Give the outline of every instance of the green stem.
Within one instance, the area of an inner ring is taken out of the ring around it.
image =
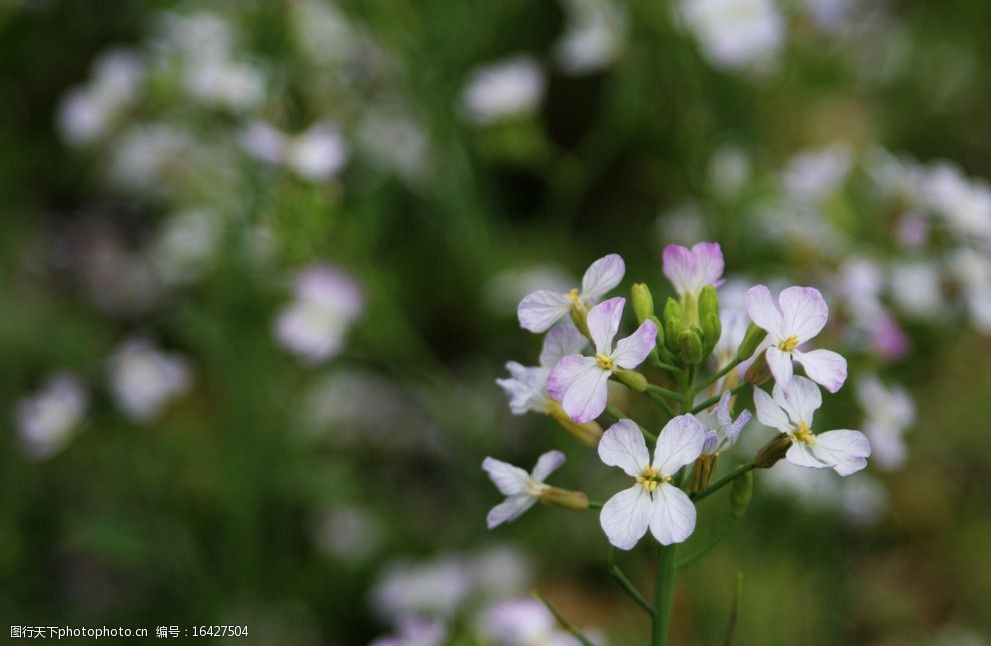
[[[668,402],[661,396],[647,389],[646,393],[649,397],[664,408],[670,417],[677,416],[674,410]]]
[[[718,403],[722,395],[722,394],[711,398],[694,407],[691,411],[694,414],[702,411],[705,409]],[[746,382],[743,382],[733,387],[729,392],[734,395],[747,386],[751,385]]]
[[[651,360],[651,363],[657,367],[668,371],[677,374],[681,374],[682,369],[676,366],[669,363],[665,362],[658,357]]]
[[[724,539],[735,524],[735,516],[731,521],[724,525],[717,535],[705,545],[686,557],[680,558],[676,564],[677,571],[683,569],[691,565]]]
[[[682,395],[676,392],[662,387],[657,385],[648,383],[646,387],[649,392],[652,392],[669,397],[677,401],[681,399]]]
[[[603,507],[604,503],[597,501],[590,501],[592,500],[588,501],[589,508],[597,509],[601,509]]]
[[[629,419],[635,423],[636,423],[642,434],[649,440],[656,443],[656,435],[648,431],[641,425],[629,416],[612,404],[607,404],[606,410],[609,414],[617,419]]]
[[[643,596],[635,586],[625,575],[615,562],[614,549],[611,547],[607,560],[609,574],[613,577],[634,601],[651,616],[655,615],[655,610]]]
[[[659,552],[655,590],[654,613],[652,628],[651,646],[667,646],[674,598],[676,575],[676,544],[662,545]]]
[[[741,475],[757,467],[751,462],[740,466],[716,481],[706,489],[691,496],[694,501],[700,501],[734,480]]]
[[[561,627],[571,634],[584,646],[594,646],[594,644],[579,630],[568,622],[550,603],[539,591],[533,590],[532,595],[543,604],[554,617]]]
[[[700,385],[698,389],[701,392],[719,380],[739,365],[745,359],[737,357]]]

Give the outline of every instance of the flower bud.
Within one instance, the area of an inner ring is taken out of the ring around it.
[[[775,463],[783,458],[792,444],[792,439],[787,433],[780,433],[760,449],[752,462],[759,468],[771,468]]]
[[[768,380],[771,376],[771,372],[764,353],[760,355],[747,370],[744,376],[744,381],[754,385],[759,385]]]
[[[638,323],[643,323],[645,320],[654,318],[654,304],[651,292],[646,284],[642,283],[635,283],[631,289],[631,298],[636,318]]]
[[[705,286],[699,294],[698,309],[700,321],[704,321],[708,314],[714,314],[718,320],[720,310],[719,299],[715,287],[711,284]]]
[[[750,358],[767,335],[766,331],[751,322],[748,326],[743,340],[738,349],[737,358],[743,360]]]
[[[682,322],[684,318],[682,307],[679,302],[670,297],[666,300],[663,312],[663,319],[666,327],[670,321],[677,320],[679,324],[683,326]]]
[[[680,335],[684,330],[684,326],[680,318],[672,318],[666,320],[664,331],[664,339],[666,347],[673,353],[677,355],[679,351],[678,339]]]
[[[589,508],[589,502],[585,493],[578,491],[568,490],[555,487],[547,487],[540,493],[539,500],[544,504],[578,510],[584,510]]]
[[[701,362],[703,357],[702,336],[701,330],[694,326],[690,329],[684,330],[678,335],[678,355],[687,365],[695,365]]]
[[[615,368],[612,373],[616,380],[625,385],[632,390],[639,392],[645,392],[648,383],[644,375],[636,371],[620,368]]]
[[[703,345],[703,355],[708,356],[720,339],[722,328],[720,319],[717,313],[709,312],[702,317]]]
[[[602,429],[597,422],[593,421],[582,423],[576,422],[570,418],[561,406],[559,402],[553,401],[547,408],[547,413],[566,430],[582,442],[590,446],[596,446],[603,433]]]
[[[735,479],[731,487],[730,498],[732,512],[735,518],[739,519],[743,517],[752,498],[754,486],[754,477],[752,471],[748,471]]]

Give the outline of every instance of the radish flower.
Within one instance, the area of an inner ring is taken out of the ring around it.
[[[600,516],[600,523],[611,544],[623,550],[632,549],[648,530],[663,546],[687,540],[694,530],[696,519],[696,510],[688,495],[672,483],[674,477],[683,466],[693,463],[700,455],[706,440],[704,425],[691,415],[681,415],[670,420],[659,434],[652,462],[642,434],[633,421],[626,419],[620,420],[604,433],[598,448],[599,455],[605,464],[618,467],[636,480],[632,486],[612,496],[603,506]]]
[[[776,304],[765,285],[757,285],[748,290],[746,297],[748,314],[755,324],[768,332],[766,357],[768,365],[778,384],[786,387],[793,374],[792,359],[804,366],[807,376],[833,393],[840,389],[847,377],[847,362],[841,355],[827,350],[799,351],[799,347],[819,334],[828,320],[828,307],[821,293],[816,288],[792,286],[782,290]]]
[[[710,410],[700,413],[697,417],[705,428],[705,443],[701,454],[708,456],[717,455],[735,445],[744,427],[748,424],[752,417],[751,411],[743,410],[734,421],[730,409],[731,392],[727,391],[722,394],[718,403]]]
[[[515,520],[528,510],[538,501],[545,490],[550,489],[543,481],[564,463],[566,457],[560,451],[552,450],[541,455],[530,474],[523,469],[487,456],[481,465],[501,493],[507,496],[505,500],[491,509],[487,517],[488,528],[492,529],[501,524]]]
[[[712,242],[699,242],[690,249],[677,245],[668,245],[663,252],[663,269],[665,276],[671,281],[682,300],[689,296],[697,300],[702,289],[707,285],[719,286],[724,268],[724,261],[720,245]]]
[[[514,415],[522,415],[528,412],[546,413],[556,405],[547,392],[548,377],[560,359],[566,356],[581,353],[588,344],[587,340],[574,326],[563,324],[552,329],[545,338],[540,356],[540,365],[533,367],[524,366],[514,361],[509,361],[506,366],[512,376],[507,379],[497,379],[496,383],[504,390],[509,398],[510,409]]]
[[[864,434],[853,430],[833,430],[817,434],[812,431],[813,414],[822,404],[821,392],[813,381],[797,375],[785,386],[777,382],[773,389],[773,397],[758,387],[753,390],[758,419],[761,423],[788,435],[792,443],[785,456],[788,461],[798,466],[817,468],[831,468],[843,477],[865,468],[872,447]]]
[[[625,273],[625,263],[618,254],[610,254],[599,259],[590,265],[583,277],[581,289],[575,288],[564,294],[558,293],[548,290],[539,290],[526,295],[518,306],[518,317],[522,328],[539,333],[546,331],[568,313],[574,307],[585,310],[592,306],[603,296],[618,285]]]
[[[551,372],[548,381],[548,393],[555,399],[560,401],[565,412],[576,422],[587,422],[599,416],[605,408],[607,401],[607,380],[616,369],[632,369],[642,363],[656,343],[657,328],[653,320],[645,320],[633,334],[617,342],[614,349],[612,341],[618,330],[625,303],[625,298],[616,297],[592,307],[587,314],[588,329],[595,344],[595,356],[591,357],[575,354],[563,357]]]

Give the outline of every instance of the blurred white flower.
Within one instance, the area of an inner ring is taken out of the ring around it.
[[[295,283],[295,299],[278,314],[275,331],[278,342],[287,350],[309,363],[319,363],[335,356],[341,349],[344,337],[351,324],[359,317],[364,307],[364,297],[360,286],[349,276],[340,270],[328,265],[318,265],[305,270],[297,275]]]
[[[984,240],[991,240],[991,188],[985,181],[968,179],[957,166],[946,162],[939,162],[929,167],[924,178],[923,187],[926,199],[931,208],[942,216],[950,230],[962,238],[978,238]]]
[[[531,569],[529,561],[519,549],[509,545],[497,545],[486,548],[471,558],[469,565],[473,573],[478,594],[484,599],[504,599],[525,592],[531,580]]]
[[[50,377],[38,392],[19,401],[14,412],[22,447],[31,458],[41,459],[49,457],[58,452],[68,444],[78,431],[88,404],[88,396],[82,384],[77,377],[69,373],[57,373]]]
[[[752,161],[746,152],[741,148],[730,145],[723,145],[716,150],[710,158],[708,170],[709,182],[714,192],[722,198],[727,199],[739,195],[751,177],[752,169]]]
[[[198,11],[187,14],[168,12],[159,14],[152,45],[155,50],[172,53],[177,53],[203,59],[223,59],[228,57],[233,48],[234,41],[233,28],[227,19],[210,11]]]
[[[191,385],[191,373],[186,360],[176,355],[159,351],[146,339],[137,338],[126,341],[115,350],[108,363],[110,387],[122,412],[134,421],[149,422],[157,418],[166,404],[173,399],[187,392]]]
[[[884,486],[876,479],[866,474],[859,474],[854,477],[842,481],[839,488],[840,498],[840,511],[844,518],[854,525],[868,525],[876,523],[881,519],[888,508],[888,495]]]
[[[121,135],[111,152],[109,174],[112,182],[129,190],[148,190],[160,192],[168,188],[167,176],[172,169],[190,167],[190,152],[195,144],[189,133],[175,125],[163,123],[135,124]]]
[[[370,110],[365,112],[358,126],[357,137],[358,143],[377,165],[393,171],[407,181],[415,183],[422,180],[431,173],[432,155],[427,138],[420,124],[410,117],[402,114],[384,110]]]
[[[529,56],[522,55],[479,68],[469,78],[462,93],[461,101],[469,121],[480,124],[486,124],[513,117],[527,116],[537,111],[544,94],[545,84],[545,73],[537,61]]]
[[[261,70],[249,63],[211,58],[201,58],[186,64],[185,85],[191,97],[207,106],[222,108],[238,112],[256,107],[263,101],[266,89],[265,78]]]
[[[749,68],[756,71],[763,71],[783,46],[785,34],[784,21],[774,0],[682,0],[679,6],[681,17],[698,40],[704,52],[716,66],[733,69]]]
[[[859,473],[844,479],[830,470],[806,469],[783,461],[762,473],[762,482],[772,494],[789,500],[804,509],[839,515],[853,525],[866,525],[879,521],[888,508],[888,493],[879,482],[865,473]]]
[[[335,558],[352,562],[360,562],[372,555],[382,543],[383,529],[381,521],[369,511],[357,505],[338,505],[322,510],[314,524],[312,534],[315,544],[328,555]]]
[[[861,407],[865,412],[864,431],[870,441],[873,458],[878,465],[886,469],[897,469],[903,466],[907,458],[903,435],[911,427],[915,420],[915,405],[905,389],[897,385],[887,387],[874,374],[869,374],[857,380],[856,393]]]
[[[840,186],[848,174],[852,164],[852,153],[849,145],[844,142],[837,142],[821,150],[802,152],[790,158],[782,174],[782,183],[785,193],[794,200],[805,202],[817,202],[828,196]]]
[[[369,646],[442,646],[448,643],[448,629],[444,622],[437,620],[431,620],[413,617],[405,617],[398,621],[398,628],[395,633],[377,638],[371,642]]]
[[[195,280],[207,266],[216,253],[222,233],[222,220],[218,214],[204,209],[195,209],[176,214],[165,219],[150,249],[151,260],[162,280],[169,284],[181,284]]]
[[[915,260],[895,263],[890,267],[890,289],[893,302],[905,314],[922,319],[932,319],[942,316],[944,305],[941,284],[942,277],[939,269],[934,262],[925,260]]]
[[[524,268],[505,270],[493,276],[485,285],[486,302],[494,313],[505,313],[516,310],[518,303],[528,294],[541,289],[547,289],[557,293],[567,293],[573,286],[573,280],[562,267],[555,265],[535,265]]]
[[[950,261],[951,270],[961,285],[964,299],[968,308],[973,325],[978,330],[985,333],[991,333],[991,259],[988,255],[969,248],[961,248],[955,252]]]
[[[658,245],[676,244],[689,247],[700,241],[708,238],[705,222],[705,215],[697,204],[688,202],[677,205],[658,215],[655,226]]]
[[[557,622],[551,613],[538,600],[531,598],[519,598],[500,602],[492,605],[485,610],[479,622],[479,630],[490,640],[500,646],[572,646],[577,642],[570,634],[557,628]]]
[[[372,590],[372,604],[378,615],[386,619],[409,616],[442,617],[452,616],[472,592],[473,578],[469,565],[462,558],[453,556],[443,556],[436,559],[415,564],[399,563],[388,566],[383,570]]]
[[[61,103],[58,114],[58,126],[63,139],[70,145],[88,145],[105,136],[115,120],[137,100],[145,74],[145,64],[137,53],[123,49],[114,49],[100,56],[94,64],[92,77],[87,84],[70,90]]]
[[[329,63],[339,63],[348,59],[353,53],[358,44],[358,36],[346,17],[333,3],[317,2],[304,0],[292,3],[288,6],[292,27],[297,36],[294,40],[304,55],[313,62],[318,64]]]
[[[561,0],[567,17],[565,31],[554,46],[554,53],[559,64],[564,71],[571,74],[582,74],[596,71],[606,67],[613,62],[622,43],[626,25],[626,17],[619,5],[612,0]]]
[[[266,122],[253,120],[239,135],[239,140],[243,148],[256,159],[273,165],[282,164],[302,178],[309,181],[323,181],[337,174],[346,164],[348,157],[347,146],[337,126],[328,122],[318,122],[305,131],[293,137],[287,135]]]

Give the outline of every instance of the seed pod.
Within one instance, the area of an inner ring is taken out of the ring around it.
[[[597,422],[593,421],[582,423],[576,422],[570,418],[561,406],[559,402],[553,401],[546,409],[548,414],[566,430],[582,442],[590,446],[596,446],[603,433],[602,429]]]
[[[541,492],[539,499],[544,504],[562,507],[577,510],[584,510],[589,508],[589,502],[585,493],[578,491],[568,490],[555,487],[548,487]]]
[[[756,467],[765,469],[771,467],[777,462],[783,458],[792,444],[792,439],[787,433],[780,433],[761,448],[756,455],[753,461]]]
[[[744,381],[754,385],[759,385],[768,380],[771,376],[771,372],[764,353],[763,352],[747,370],[744,376]]]
[[[731,487],[730,497],[732,513],[738,519],[743,517],[752,498],[754,486],[754,477],[752,471],[747,472],[736,478]]]

